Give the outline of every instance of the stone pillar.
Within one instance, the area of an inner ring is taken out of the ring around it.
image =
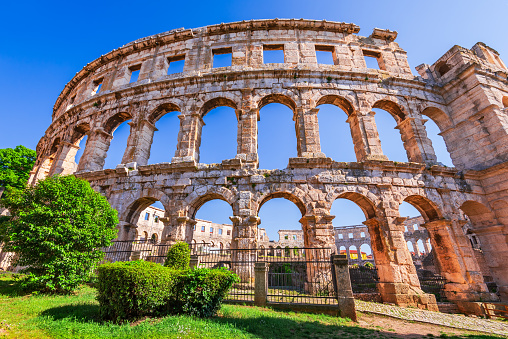
[[[202,126],[204,126],[204,122],[199,113],[194,113],[190,114],[177,116],[181,119],[180,130],[178,136],[178,140],[177,149],[175,153],[175,157],[172,158],[172,162],[199,162],[199,148],[201,141]]]
[[[425,242],[422,238],[422,241],[424,245],[424,250],[426,255],[431,254],[432,248],[431,250],[431,246],[425,239]]]
[[[385,161],[389,159],[383,154],[375,120],[374,118],[375,112],[370,112],[366,113],[356,112],[348,117],[347,121],[350,125],[351,133],[354,145],[355,153],[358,162],[373,160]]]
[[[113,136],[100,127],[96,129],[91,131],[88,139],[86,145],[85,149],[81,158],[78,167],[78,172],[85,171],[95,171],[102,170],[105,163],[105,159]]]
[[[233,271],[239,276],[242,282],[252,282],[254,279],[254,264],[257,260],[257,235],[258,225],[260,222],[260,218],[254,215],[249,215],[247,216],[231,216],[230,219],[233,223],[232,239],[231,246],[231,256],[234,263],[232,266]]]
[[[255,286],[254,305],[262,307],[266,306],[267,301],[268,285],[268,276],[267,278],[269,264],[266,262],[256,262],[254,267],[255,271]]]
[[[364,224],[368,227],[372,245],[372,249],[379,277],[378,289],[384,302],[394,303],[402,307],[413,306],[428,309],[434,311],[438,311],[437,305],[434,295],[430,294],[426,294],[421,290],[420,285],[415,268],[404,238],[404,227],[403,223],[406,218],[396,217],[377,217],[365,221]]]
[[[150,152],[154,133],[158,129],[153,124],[146,120],[142,120],[137,124],[130,122],[128,123],[131,127],[126,149],[122,159],[122,163],[125,164],[132,162],[136,162],[138,166],[146,165],[150,156]]]
[[[57,174],[64,175],[72,174],[76,171],[77,165],[75,162],[76,153],[81,148],[71,143],[62,141],[57,152],[56,159],[53,163],[51,171],[50,170],[51,175]]]
[[[297,108],[294,114],[294,118],[296,126],[298,157],[326,157],[321,151],[319,132],[319,127],[317,114],[320,109],[314,108],[315,109],[305,108]]]
[[[164,229],[162,233],[161,242],[167,244],[171,245],[179,241],[182,241],[190,244],[192,240],[193,236],[193,229],[196,222],[195,220],[184,215],[179,215],[181,216],[176,217],[176,224],[171,223],[172,218],[160,218],[159,220],[164,223]]]
[[[349,272],[348,258],[344,255],[334,255],[332,260],[335,270],[335,277],[337,296],[339,311],[339,316],[349,318],[353,321],[357,321],[357,318],[355,305]]]
[[[259,113],[259,109],[237,109],[236,111],[238,118],[237,148],[237,153],[236,158],[242,159],[242,160],[251,165],[251,167],[257,168],[259,163],[257,150],[258,144],[258,128],[257,124]]]
[[[426,130],[424,126],[424,121],[420,118],[407,117],[407,118],[399,123],[396,128],[400,130],[403,143],[407,153],[408,159],[411,162],[434,164],[437,164],[437,158],[434,151],[431,140],[427,136]]]
[[[480,241],[482,250],[485,256],[486,262],[499,289],[500,296],[502,301],[507,302],[508,300],[508,227],[505,225],[493,225],[495,226],[475,227],[474,230]]]
[[[304,235],[304,239],[305,247],[328,247],[332,249],[332,252],[336,252],[335,239],[335,235],[332,222],[332,220],[336,217],[332,215],[317,215],[307,214],[300,219]]]
[[[458,232],[455,231],[451,221],[447,220],[436,220],[421,225],[426,228],[429,234],[430,240],[435,252],[435,256],[441,275],[448,281],[445,285],[445,293],[448,300],[453,301],[467,301],[492,300],[492,296],[488,295],[488,290],[475,257],[469,241],[458,225]]]

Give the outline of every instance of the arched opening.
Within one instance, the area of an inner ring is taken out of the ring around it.
[[[201,110],[201,116],[203,117],[204,125],[202,129],[200,146],[199,150],[200,158],[200,162],[205,163],[221,163],[223,160],[235,158],[237,151],[237,143],[238,121],[236,115],[236,104],[231,100],[223,98],[216,98],[205,103]]]
[[[346,249],[347,248],[343,245],[339,247],[339,254],[344,255],[347,253]]]
[[[337,96],[323,96],[317,103],[319,110],[318,117],[320,142],[322,152],[336,161],[353,162],[357,161],[350,125],[346,120],[349,115],[353,113],[353,108],[347,100]]]
[[[440,62],[436,64],[435,69],[437,73],[440,77],[444,76],[450,69],[450,66],[444,61],[440,61]]]
[[[301,237],[297,237],[297,242],[299,247],[304,247],[304,236],[300,220],[305,213],[305,209],[302,203],[295,197],[291,195],[278,195],[274,194],[266,197],[260,204],[258,214],[261,222],[258,226],[258,233],[261,226],[264,230],[269,242],[286,242],[290,239],[284,239],[284,232],[279,232],[282,230],[289,230],[301,233]]]
[[[260,119],[258,123],[258,146],[259,168],[272,169],[283,169],[287,167],[289,158],[297,156],[296,126],[294,119],[294,111],[296,106],[292,100],[284,96],[270,95],[263,98],[258,105]]]
[[[387,100],[382,100],[375,103],[372,110],[375,112],[375,120],[383,152],[390,160],[395,161],[408,162],[408,156],[401,137],[401,133],[396,131],[398,124],[405,119],[405,115],[402,111],[399,106],[392,102]]]
[[[450,119],[442,110],[434,107],[428,107],[421,112],[422,116],[429,118],[425,123],[425,127],[427,134],[427,136],[431,141],[438,161],[444,164],[444,165],[452,167],[453,165],[446,143],[441,133],[443,131],[453,126]]]
[[[169,103],[160,106],[149,115],[148,122],[155,126],[157,129],[154,133],[152,142],[150,148],[150,156],[148,160],[148,164],[153,164],[165,162],[170,162],[175,153],[178,141],[178,135],[180,127],[180,120],[178,116],[180,110],[178,106]]]
[[[416,256],[416,252],[414,248],[413,243],[411,241],[407,241],[406,243],[409,251],[413,256]]]
[[[134,223],[135,229],[140,236],[139,239],[129,237],[124,240],[140,240],[149,241],[154,244],[157,244],[163,233],[164,229],[164,225],[161,220],[165,215],[165,209],[161,202],[153,198],[143,198],[131,205],[131,213],[128,214],[128,220],[135,220],[137,214],[137,221]]]
[[[202,200],[197,203],[197,208],[194,209],[194,214],[192,217],[196,222],[196,226],[194,231],[192,237],[196,242],[201,244],[201,248],[197,250],[208,252],[221,249],[216,247],[216,245],[220,240],[227,241],[229,244],[233,238],[234,229],[231,221],[229,217],[233,215],[232,205],[230,205],[219,196],[208,195],[202,198]]]
[[[86,123],[77,126],[74,130],[70,141],[73,145],[78,147],[78,149],[75,149],[74,159],[72,159],[73,155],[72,154],[72,150],[69,151],[68,157],[74,161],[72,173],[76,171],[80,160],[83,153],[85,149],[88,138],[88,134],[90,130],[90,126]]]
[[[117,165],[122,163],[123,156],[127,147],[127,143],[131,132],[131,127],[129,124],[131,117],[128,113],[118,113],[109,119],[106,123],[104,127],[105,132],[110,134],[114,137],[109,142],[109,148],[108,146],[104,167],[105,169],[116,168]],[[106,146],[109,141],[105,141]]]
[[[42,162],[38,169],[36,177],[36,181],[41,180],[47,177],[49,177],[48,176],[55,161],[60,143],[60,137],[59,139],[58,137],[54,139],[52,144],[47,153],[47,155]]]
[[[427,254],[425,249],[424,244],[422,239],[418,239],[417,242],[417,247],[419,254],[419,255],[423,256],[423,255]]]
[[[478,228],[489,226],[497,225],[498,223],[495,214],[491,210],[481,203],[474,201],[466,201],[461,205],[460,209],[468,216],[471,221],[473,229]]]
[[[349,259],[353,260],[357,260],[359,259],[357,247],[353,245],[352,244],[349,248]]]
[[[365,261],[369,261],[373,262],[373,257],[371,247],[367,244],[363,244],[360,246],[361,260]]]

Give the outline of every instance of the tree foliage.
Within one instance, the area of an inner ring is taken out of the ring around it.
[[[164,266],[175,269],[184,270],[189,269],[190,259],[190,249],[188,244],[184,242],[178,242],[171,246],[168,250]]]
[[[111,208],[106,198],[93,190],[87,181],[71,176],[54,176],[41,181],[34,187],[27,187],[22,190],[11,188],[7,197],[1,202],[11,212],[11,218],[0,225],[0,234],[5,245],[4,250],[14,252],[18,255],[16,265],[25,266],[24,271],[28,275],[24,282],[26,287],[47,292],[65,293],[71,291],[88,278],[92,270],[103,257],[101,247],[109,246],[117,233],[115,228],[118,223],[117,211]]]
[[[29,174],[33,167],[36,159],[36,152],[21,145],[17,145],[13,150],[12,148],[0,149],[0,187],[6,188],[13,188],[23,189],[26,185],[29,178]]]

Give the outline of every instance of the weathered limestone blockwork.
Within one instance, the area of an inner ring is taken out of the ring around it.
[[[307,246],[335,246],[330,206],[338,197],[352,200],[363,209],[373,244],[374,257],[381,273],[380,290],[385,301],[435,309],[434,299],[422,293],[411,257],[403,238],[404,231],[398,209],[403,200],[412,204],[420,211],[441,249],[439,262],[448,267],[449,291],[460,295],[461,301],[491,300],[468,242],[459,236],[460,224],[469,218],[483,245],[486,259],[504,300],[508,300],[508,157],[508,122],[505,105],[508,95],[507,69],[495,51],[480,43],[471,50],[455,46],[434,64],[418,66],[418,78],[410,73],[405,52],[395,42],[396,32],[376,29],[369,37],[358,37],[359,27],[353,24],[310,20],[276,19],[246,21],[191,29],[179,29],[137,40],[108,53],[84,67],[65,87],[54,105],[53,121],[37,148],[38,157],[30,183],[56,173],[72,173],[76,165],[72,160],[75,142],[85,133],[89,138],[76,172],[108,198],[120,214],[119,237],[126,239],[135,235],[135,225],[140,212],[156,200],[161,201],[165,209],[163,241],[191,240],[196,210],[209,199],[221,199],[232,205],[233,236],[231,248],[253,248],[257,246],[258,212],[261,205],[270,199],[283,197],[295,203],[302,213],[301,223]],[[274,102],[284,104],[293,111],[299,156],[288,160],[288,168],[269,171],[258,168],[257,141],[257,122],[261,107]],[[204,115],[219,105],[235,108],[238,120],[237,157],[213,165],[199,164],[199,152]],[[333,104],[344,111],[351,129],[358,163],[336,163],[321,152],[317,114],[320,104]],[[157,120],[169,111],[178,111],[181,122],[176,152],[170,163],[146,165]],[[393,163],[382,153],[373,108],[385,109],[395,118],[411,163]],[[102,169],[114,128],[131,119],[131,134],[123,161],[115,170]],[[424,115],[437,122],[457,169],[439,166],[424,126]],[[284,48],[285,63],[263,65],[263,48],[270,45]],[[316,47],[333,52],[335,65],[317,65],[315,55]],[[213,68],[213,53],[232,53],[232,67]],[[183,73],[165,75],[168,65],[173,59],[186,60]],[[382,70],[366,69],[365,56],[375,56]],[[139,81],[127,84],[128,72],[140,69]],[[98,93],[92,93],[100,82],[102,86]]]

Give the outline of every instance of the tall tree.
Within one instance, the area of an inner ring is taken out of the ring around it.
[[[26,267],[21,271],[27,274],[24,282],[28,288],[49,292],[64,293],[72,291],[89,277],[97,263],[104,257],[101,247],[109,246],[117,233],[116,226],[118,222],[117,211],[112,208],[106,198],[92,189],[88,182],[72,176],[53,176],[38,182],[35,187],[27,187],[23,189],[11,188],[7,190],[8,194],[0,203],[11,212],[9,220],[0,221],[0,242],[4,242],[4,250],[17,253],[17,265]]]
[[[5,189],[13,187],[16,188],[21,189],[25,187],[29,178],[29,174],[33,167],[36,159],[36,152],[21,145],[17,145],[13,150],[12,148],[0,149],[0,187]]]

